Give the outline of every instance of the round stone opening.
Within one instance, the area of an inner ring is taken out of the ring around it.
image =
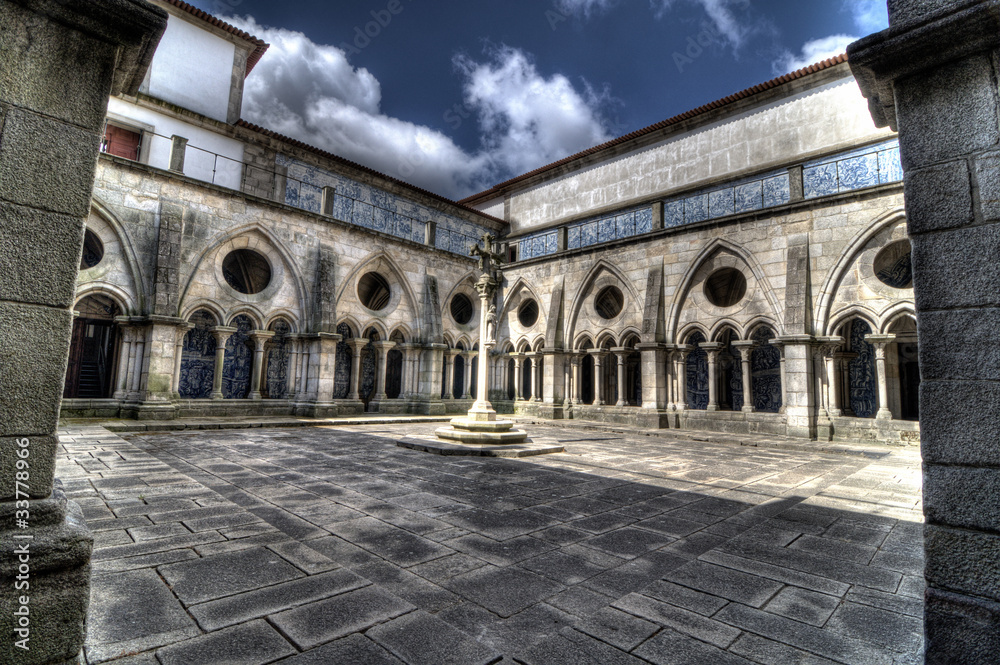
[[[734,268],[723,268],[712,274],[705,283],[705,294],[710,303],[716,307],[725,308],[731,307],[743,300],[747,292],[747,284],[746,279],[742,272]]]
[[[912,289],[913,276],[912,271],[912,250],[910,241],[905,239],[893,243],[886,247],[877,254],[873,263],[873,267],[876,277],[884,284],[893,288],[902,289]]]
[[[600,317],[607,320],[616,318],[622,311],[624,304],[624,297],[622,291],[615,286],[607,286],[599,292],[595,299],[595,310]]]
[[[80,270],[84,270],[95,267],[103,260],[104,252],[104,247],[102,242],[98,236],[90,230],[86,228],[85,233],[84,245],[80,265]]]
[[[388,281],[381,275],[374,272],[366,273],[359,281],[358,286],[358,296],[362,304],[367,308],[373,311],[380,311],[384,309],[388,306],[391,296],[391,289]]]
[[[464,294],[456,294],[451,301],[450,309],[452,317],[458,325],[466,325],[472,320],[474,306],[471,299]]]
[[[248,249],[239,249],[231,252],[225,257],[222,267],[225,281],[237,292],[248,295],[253,295],[262,292],[271,283],[272,273],[270,265],[266,257],[256,251]]]
[[[522,326],[529,328],[535,325],[538,319],[539,312],[538,303],[534,300],[527,300],[518,308],[518,319]]]

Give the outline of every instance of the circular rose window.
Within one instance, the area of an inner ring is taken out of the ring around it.
[[[595,299],[595,309],[599,316],[604,319],[613,319],[621,313],[624,303],[624,296],[620,289],[614,286],[607,286],[599,292]]]
[[[879,252],[874,261],[873,266],[876,277],[883,283],[893,288],[902,289],[912,288],[913,273],[912,275],[911,246],[909,240],[901,240],[891,244]]]
[[[706,280],[705,289],[705,294],[710,303],[716,307],[725,308],[731,307],[739,303],[747,294],[747,284],[746,279],[742,272],[734,268],[725,268],[715,272]]]
[[[518,319],[522,326],[529,328],[535,325],[538,319],[539,312],[538,303],[534,300],[528,300],[521,305],[518,310]]]
[[[380,311],[384,309],[388,306],[391,296],[391,289],[387,280],[381,275],[377,273],[371,272],[366,274],[359,280],[358,287],[358,296],[362,304],[369,309],[375,311]]]
[[[266,257],[255,251],[247,249],[240,249],[230,252],[225,258],[222,266],[224,279],[233,289],[242,294],[251,295],[262,292],[270,284],[272,276],[271,267]]]
[[[452,299],[450,307],[452,318],[460,325],[466,325],[471,321],[473,314],[473,304],[471,299],[467,296],[463,294],[456,294]]]

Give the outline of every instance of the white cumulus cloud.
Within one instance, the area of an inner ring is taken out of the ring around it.
[[[886,0],[845,0],[845,8],[850,12],[861,35],[866,35],[882,31],[888,27],[888,13]]]
[[[798,55],[787,51],[773,63],[773,68],[776,74],[783,75],[809,66],[844,53],[848,45],[857,39],[857,37],[846,35],[834,35],[807,42]]]
[[[354,67],[343,49],[316,43],[300,32],[261,26],[251,17],[229,17],[224,19],[272,44],[246,82],[243,110],[244,119],[451,198],[461,198],[609,139],[601,114],[610,97],[596,93],[583,81],[580,91],[564,75],[543,76],[525,52],[504,46],[488,48],[484,62],[463,55],[455,58],[456,71],[464,78],[465,100],[461,115],[442,107],[442,117],[447,121],[477,121],[481,130],[481,145],[474,150],[464,149],[442,131],[381,113],[381,83],[367,69]]]

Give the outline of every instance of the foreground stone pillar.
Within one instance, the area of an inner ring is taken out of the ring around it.
[[[925,629],[927,663],[957,665],[995,662],[1000,649],[1000,518],[997,488],[1000,484],[1000,439],[996,430],[1000,409],[1000,215],[1000,96],[996,85],[1000,52],[1000,3],[995,0],[894,0],[889,4],[891,29],[850,46],[850,62],[878,125],[899,127],[909,231],[912,245],[921,375],[920,402],[925,524]]]
[[[388,354],[397,344],[393,342],[375,342],[377,364],[376,369],[376,392],[375,401],[379,402],[387,399],[386,388],[387,360]]]
[[[0,561],[0,635],[0,659],[20,665],[44,665],[79,662],[89,597],[90,557],[93,541],[77,504],[69,502],[54,478],[57,445],[56,430],[70,341],[73,302],[86,217],[89,211],[98,149],[109,93],[136,94],[166,21],[166,14],[143,2],[115,0],[0,0],[0,307],[0,515],[0,541],[3,545]],[[130,391],[131,385],[119,382],[119,390]],[[28,583],[15,591],[15,581]]]
[[[520,401],[522,398],[521,392],[522,372],[522,358],[521,354],[514,354],[513,357],[515,361],[515,382],[514,380],[515,388],[515,401]]]
[[[687,384],[687,360],[694,347],[689,345],[679,345],[676,352],[675,379],[677,386],[675,393],[677,397],[677,401],[675,407],[677,411],[685,411],[688,407]]]

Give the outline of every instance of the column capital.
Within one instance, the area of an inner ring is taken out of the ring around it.
[[[760,345],[758,341],[752,340],[743,340],[739,341],[732,341],[732,346],[740,350],[752,350]]]
[[[463,350],[449,348],[445,350],[444,354],[447,358],[452,359],[463,353]]]
[[[882,335],[873,335],[865,335],[865,341],[866,341],[876,347],[876,349],[880,348],[884,349],[886,345],[890,344],[896,340],[896,336],[892,334]]]
[[[353,338],[346,341],[351,348],[354,352],[354,355],[360,355],[361,351],[369,344],[369,340],[364,338]]]
[[[253,330],[250,335],[254,342],[260,345],[262,345],[268,341],[276,336],[276,333],[272,331]]]
[[[225,344],[232,335],[236,333],[238,329],[234,327],[217,326],[210,328],[210,331],[215,337],[218,344]]]
[[[388,351],[396,347],[398,343],[389,341],[380,341],[378,342],[372,342],[375,348]]]

